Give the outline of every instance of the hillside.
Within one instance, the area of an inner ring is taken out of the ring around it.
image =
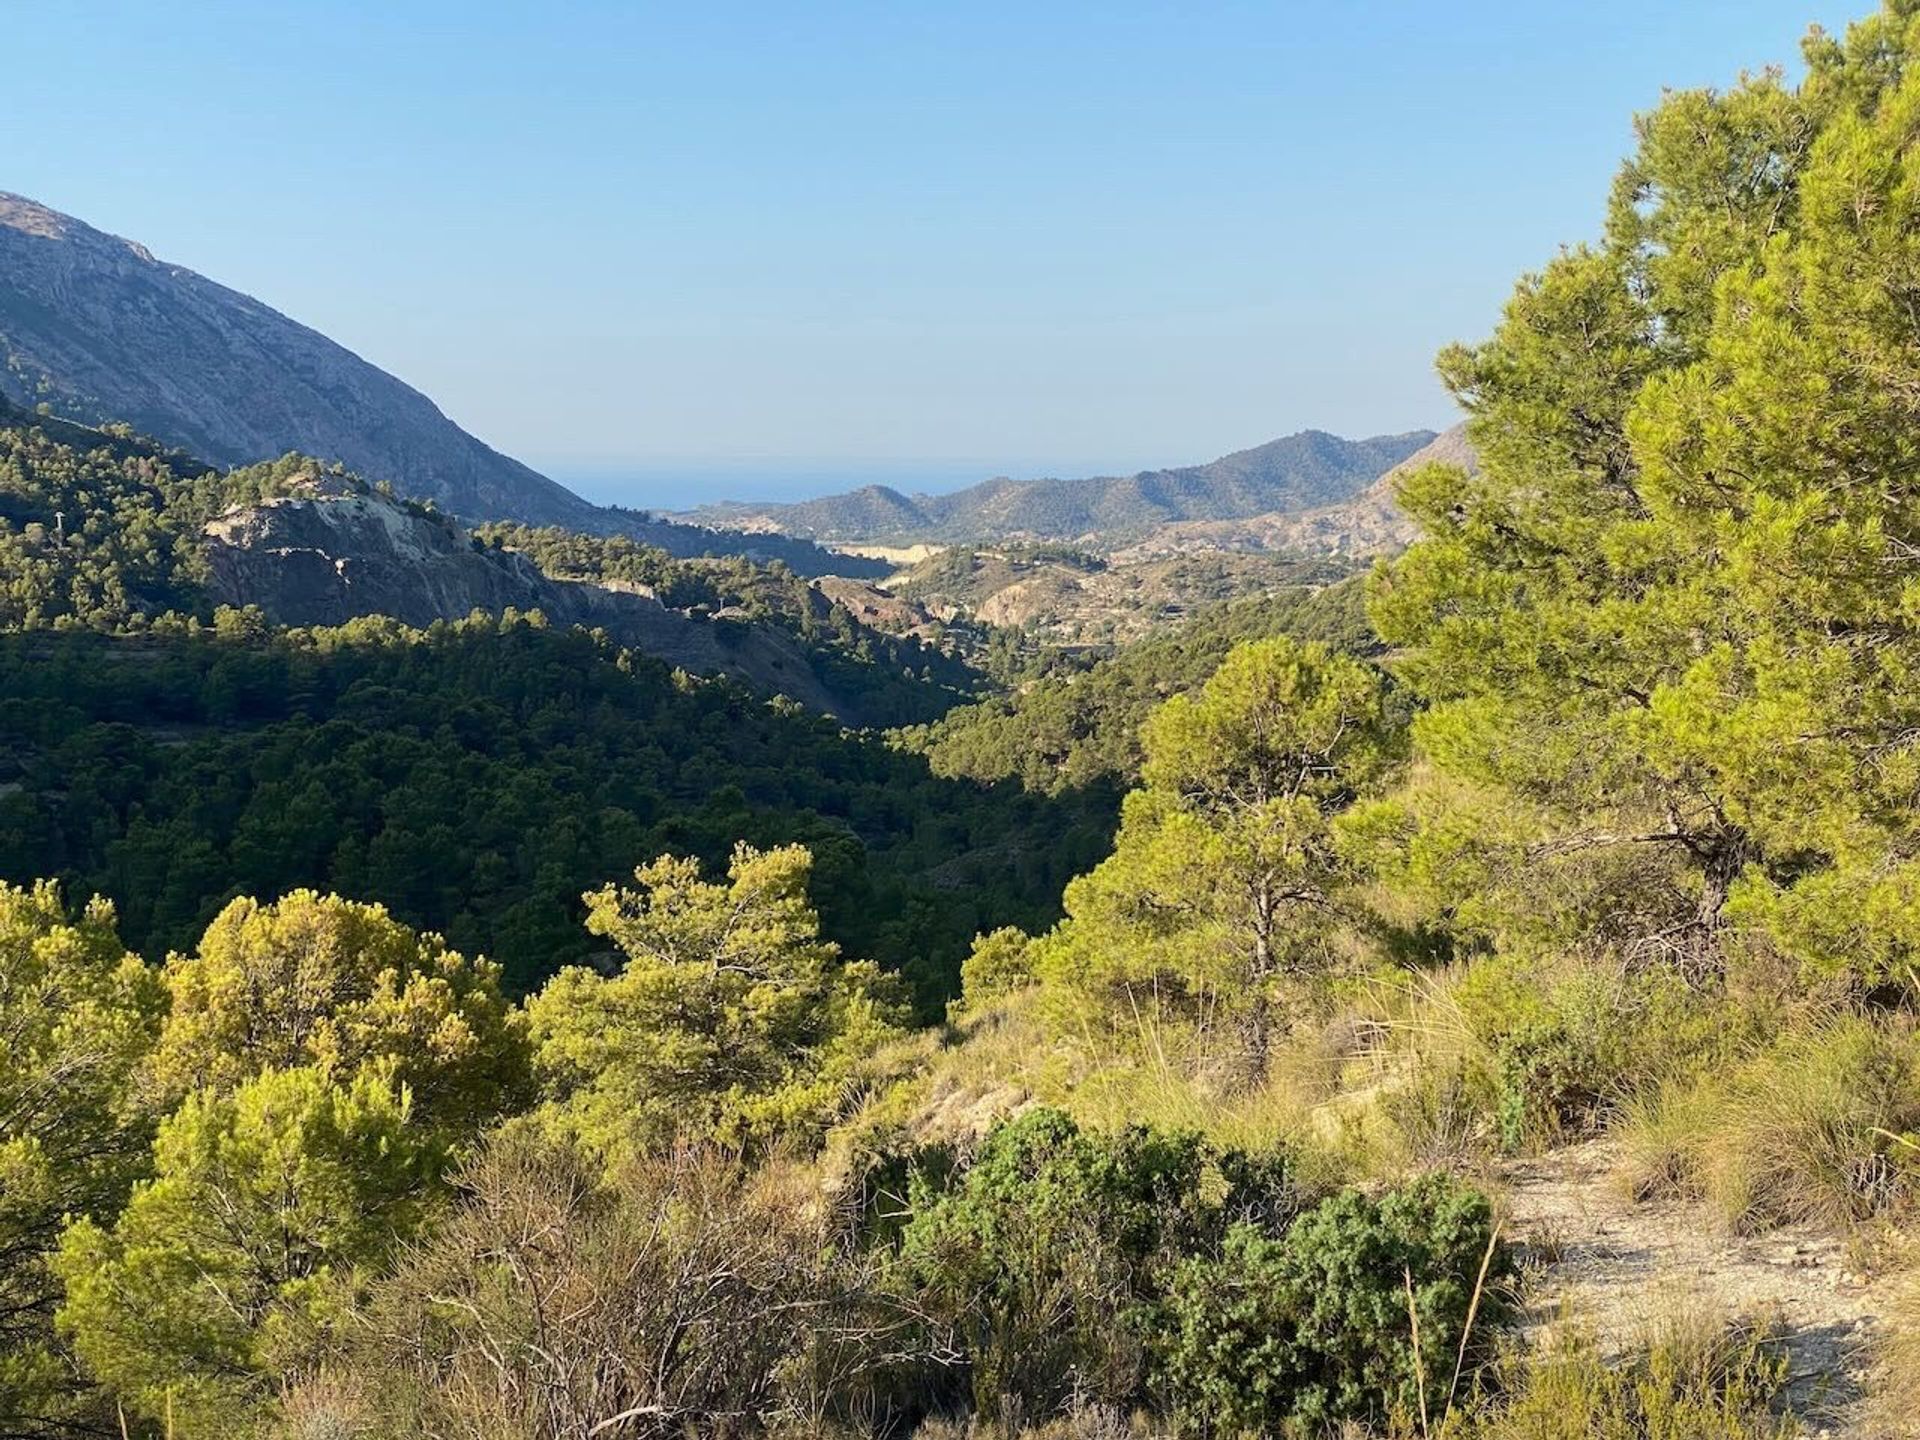
[[[741,558],[757,564],[781,563],[797,574],[810,577],[878,578],[893,568],[883,559],[828,548],[809,540],[765,529],[749,532],[678,522],[646,512],[615,506],[599,507],[566,527],[578,533],[626,537],[681,559]]]
[[[804,502],[772,505],[731,504],[703,507],[689,517],[705,524],[771,529],[827,541],[934,541],[961,543],[1016,538],[1054,539],[1104,544],[1141,536],[1162,525],[1178,521],[1230,519],[1286,510],[1303,510],[1348,499],[1436,437],[1429,430],[1352,441],[1317,431],[1305,431],[1201,465],[1143,472],[1129,476],[1021,481],[999,478],[949,494],[905,496],[882,485]]]
[[[217,467],[243,466],[299,452],[389,481],[399,493],[471,520],[503,519],[635,536],[681,557],[739,554],[786,563],[802,574],[876,575],[885,567],[775,534],[744,538],[616,507],[598,507],[463,431],[422,394],[326,337],[249,297],[24,197],[0,191],[0,400],[94,426],[126,424]]]
[[[447,516],[301,456],[222,472],[134,437],[20,414],[0,404],[0,627],[143,631],[174,617],[206,623],[219,606],[256,607],[271,624],[313,627],[382,615],[416,627],[471,615],[540,611],[551,624],[602,629],[616,641],[693,674],[731,677],[767,694],[781,694],[858,726],[929,720],[972,692],[971,672],[934,649],[866,627],[790,573],[763,569],[740,558],[688,560],[630,541],[541,530],[479,539]],[[626,565],[561,566],[557,537],[589,556],[618,551]],[[745,605],[749,592],[785,602]]]
[[[1249,598],[1339,579],[1346,569],[1334,562],[1281,555],[1234,554],[1219,550],[1119,561],[1057,545],[953,546],[888,579],[886,589],[948,623],[967,621],[1021,633],[1040,646],[1108,646],[1128,643],[1199,610],[1235,598]]]
[[[732,676],[768,693],[784,693],[813,709],[861,722],[850,697],[836,694],[815,675],[803,648],[776,628],[718,624],[669,608],[644,589],[549,578],[520,553],[475,545],[451,523],[375,493],[332,490],[298,479],[295,493],[232,509],[205,526],[210,596],[217,604],[257,606],[274,624],[330,627],[358,618],[384,615],[416,628],[473,614],[540,611],[551,623],[603,629],[617,642],[697,674]]]
[[[0,192],[0,389],[29,406],[46,401],[62,414],[94,423],[122,420],[219,465],[242,465],[298,450],[391,479],[404,492],[462,514],[583,523],[595,507],[461,430],[425,396],[311,329],[244,295],[21,196]]]
[[[874,556],[909,569],[872,588],[556,526],[468,522],[317,459],[214,468],[115,427],[0,422],[0,1440],[1920,1440],[1920,0],[1888,0],[1879,14],[1718,90],[1674,90],[1632,122],[1636,150],[1590,209],[1605,225],[1524,273],[1484,339],[1446,347],[1435,368],[1471,428],[1340,491],[1297,476],[1287,508],[1173,521],[1167,556],[1024,535]],[[857,732],[742,673],[779,655],[874,708],[978,686],[931,723]],[[1164,41],[1031,95],[1049,114],[1138,72],[1188,103],[1237,86],[1231,65],[1176,66]],[[839,119],[926,87],[860,28],[806,28],[812,59],[837,41],[885,93],[799,76]],[[1379,45],[1361,22],[1342,94],[1377,97]],[[1163,216],[1196,216],[1146,156],[1129,172]],[[1312,196],[1322,210],[1383,190],[1377,164]],[[753,50],[729,48],[737,101],[768,82]],[[1087,499],[1178,509],[1164,480]],[[763,260],[810,242],[770,214]],[[1221,60],[1243,31],[1209,23],[1200,60]],[[793,272],[772,267],[736,295],[757,307]],[[797,105],[779,116],[805,147],[823,116]],[[1218,473],[1208,503],[1260,487]],[[1459,163],[1496,165],[1456,126]],[[1297,15],[1244,38],[1297,39]],[[691,674],[710,641],[733,663]],[[1087,126],[1109,156],[1131,137]]]
[[[1303,511],[1279,511],[1240,519],[1185,521],[1161,527],[1141,541],[1113,555],[1118,563],[1225,550],[1287,553],[1292,555],[1361,558],[1401,549],[1417,535],[1417,528],[1396,503],[1395,488],[1400,478],[1432,463],[1454,465],[1473,473],[1479,461],[1460,424],[1445,431],[1352,498]]]
[[[1106,657],[1056,657],[1045,672],[1009,691],[954,709],[931,725],[895,732],[899,743],[928,757],[936,774],[988,783],[1016,777],[1026,789],[1043,793],[1126,785],[1138,777],[1142,722],[1169,696],[1193,691],[1208,678],[1236,645],[1281,634],[1316,642],[1353,655],[1371,655],[1380,645],[1366,618],[1359,576],[1319,588],[1301,583],[1208,606],[1179,623],[1166,625]]]
[[[907,974],[930,1008],[957,990],[957,965],[975,931],[1004,923],[1047,924],[1066,878],[1099,855],[1111,822],[1106,806],[1051,805],[1013,791],[937,779],[921,761],[796,706],[764,703],[739,685],[698,682],[598,634],[478,617],[420,631],[372,618],[321,631],[249,631],[241,625],[133,636],[74,631],[0,634],[0,882],[45,875],[116,899],[124,933],[160,953],[190,942],[239,885],[277,896],[310,885],[358,893],[501,961],[520,990],[600,948],[579,926],[580,895],[668,849],[720,864],[741,837],[766,845],[804,839],[819,857],[813,890],[834,938]]]

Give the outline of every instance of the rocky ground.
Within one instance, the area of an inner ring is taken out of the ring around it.
[[[1601,1139],[1506,1166],[1511,1231],[1536,1279],[1527,1296],[1528,1327],[1544,1342],[1557,1326],[1576,1325],[1625,1345],[1663,1316],[1686,1313],[1771,1320],[1783,1328],[1790,1361],[1790,1398],[1795,1411],[1814,1435],[1883,1440],[1889,1433],[1873,1421],[1868,1394],[1868,1347],[1879,1320],[1886,1282],[1864,1272],[1843,1238],[1795,1227],[1756,1237],[1733,1236],[1702,1204],[1677,1201],[1634,1202],[1616,1180],[1616,1148]]]

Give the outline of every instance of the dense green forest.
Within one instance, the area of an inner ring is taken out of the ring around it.
[[[294,467],[274,463],[221,473],[141,439],[123,428],[100,432],[46,417],[24,415],[0,402],[0,624],[10,629],[85,626],[104,629],[138,629],[164,613],[210,619],[213,607],[205,591],[207,568],[198,539],[201,525],[230,506],[277,495]]]
[[[164,591],[61,580],[45,613],[0,648],[0,803],[11,883],[0,888],[0,1435],[521,1440],[702,1435],[1424,1440],[1777,1440],[1807,1434],[1913,1435],[1920,1402],[1920,466],[1920,6],[1898,0],[1838,38],[1810,39],[1805,75],[1674,94],[1643,119],[1599,237],[1522,280],[1491,339],[1441,355],[1482,467],[1422,469],[1399,492],[1423,537],[1357,586],[1228,607],[1089,668],[1064,666],[892,744],[523,617],[276,633],[255,614],[123,621]],[[1622,1230],[1639,1214],[1723,1246],[1679,1293],[1630,1268],[1631,1313],[1564,1272],[1653,1261]],[[1720,1273],[1757,1265],[1801,1277],[1791,1310],[1758,1309]],[[1516,1197],[1544,1173],[1578,1187],[1578,1209],[1529,1221]],[[552,566],[653,563],[548,535]],[[1838,1294],[1872,1323],[1824,1323]]]
[[[372,619],[329,631],[275,633],[226,611],[204,632],[117,636],[30,634],[0,636],[0,876],[60,878],[73,893],[113,896],[126,938],[150,954],[185,946],[227,898],[316,886],[386,903],[399,915],[503,961],[511,988],[523,990],[594,948],[578,925],[580,892],[665,849],[722,860],[736,841],[808,843],[817,855],[815,894],[835,938],[908,974],[924,1002],[936,1008],[956,987],[959,961],[975,931],[1049,918],[1066,879],[1099,855],[1112,821],[1106,799],[1050,801],[938,778],[922,762],[790,705],[772,705],[731,685],[697,682],[594,636],[519,619],[466,621],[419,631]]]

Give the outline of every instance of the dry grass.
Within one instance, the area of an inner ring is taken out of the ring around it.
[[[1038,1427],[1010,1429],[979,1420],[931,1419],[914,1431],[913,1440],[1160,1440],[1172,1433],[1156,1427],[1145,1415],[1129,1415],[1109,1406],[1087,1404],[1074,1406],[1068,1413]]]
[[[1659,1199],[1703,1199],[1704,1147],[1712,1124],[1713,1104],[1706,1088],[1692,1082],[1669,1087],[1654,1087],[1624,1103],[1614,1130],[1621,1141],[1621,1158],[1615,1179],[1636,1203]]]
[[[1891,1293],[1885,1304],[1877,1348],[1874,1405],[1875,1417],[1889,1437],[1897,1436],[1907,1440],[1920,1436],[1920,1271],[1909,1273]]]
[[[1650,1093],[1630,1108],[1619,1128],[1626,1156],[1622,1179],[1636,1195],[1705,1198],[1731,1229],[1747,1234],[1801,1222],[1838,1230],[1900,1212],[1911,1202],[1920,1154],[1904,1136],[1920,1127],[1920,1045],[1906,1020],[1841,1016],[1783,1037],[1722,1075]]]
[[[872,1132],[889,1128],[908,1133],[921,1143],[967,1144],[985,1133],[992,1123],[1033,1103],[1059,1106],[1087,1125],[1109,1129],[1132,1123],[1203,1132],[1219,1143],[1255,1150],[1306,1142],[1313,1106],[1339,1090],[1342,1038],[1320,1027],[1304,1026],[1277,1049],[1265,1082],[1248,1084],[1223,1069],[1207,1036],[1187,1026],[1143,1014],[1123,1046],[1089,1033],[1062,1032],[1038,1008],[1030,991],[999,999],[959,1018],[944,1042],[928,1042],[919,1070],[869,1102],[850,1130]]]
[[[1786,1359],[1769,1327],[1741,1321],[1730,1323],[1681,1309],[1658,1317],[1624,1354],[1610,1354],[1591,1336],[1573,1329],[1549,1350],[1510,1352],[1496,1372],[1493,1394],[1444,1433],[1452,1440],[1725,1440],[1786,1440],[1801,1433],[1801,1426],[1780,1412],[1786,1390]]]

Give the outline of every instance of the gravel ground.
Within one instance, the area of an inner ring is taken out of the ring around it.
[[[1868,1349],[1879,1315],[1884,1283],[1857,1272],[1844,1239],[1809,1229],[1790,1228],[1755,1237],[1731,1236],[1703,1205],[1682,1201],[1633,1202],[1615,1178],[1617,1151],[1601,1139],[1504,1166],[1512,1235],[1538,1279],[1527,1295],[1527,1327],[1542,1340],[1558,1325],[1577,1325],[1622,1348],[1662,1316],[1676,1312],[1771,1319],[1783,1328],[1790,1361],[1790,1399],[1811,1434],[1881,1440],[1891,1434],[1871,1422],[1867,1400]]]

